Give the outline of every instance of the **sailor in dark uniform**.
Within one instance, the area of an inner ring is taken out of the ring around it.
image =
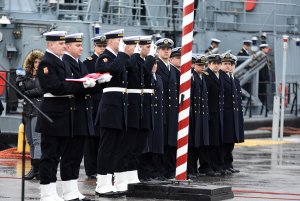
[[[205,50],[205,54],[208,55],[213,54],[217,54],[219,52],[218,48],[221,41],[219,39],[213,38],[211,39],[211,43],[208,49]]]
[[[87,176],[92,179],[96,179],[97,171],[97,157],[99,145],[100,137],[100,129],[98,124],[94,125],[95,131],[95,136],[87,138],[86,139],[84,147],[84,165],[85,171]],[[95,73],[95,65],[96,61],[98,58],[98,56],[104,52],[106,45],[106,37],[104,36],[97,36],[91,39],[94,41],[94,52],[92,56],[87,57],[87,59],[83,62],[87,68],[88,72],[91,73]],[[98,93],[93,95],[92,96],[93,116],[93,120],[95,121],[98,108],[101,99],[102,93],[102,91]]]
[[[180,76],[181,60],[181,47],[176,47],[171,50],[171,53],[169,61],[171,66],[173,66],[176,70],[176,74],[178,86],[177,93],[178,91],[178,96],[179,98],[180,83],[179,85],[180,81]]]
[[[243,42],[243,46],[241,50],[238,52],[237,56],[250,56],[251,47],[252,41],[250,40],[244,40]],[[243,87],[246,91],[250,93],[251,91],[251,80],[249,80]],[[238,66],[244,62],[245,61],[238,61],[237,63],[237,67]]]
[[[153,131],[153,111],[151,105],[153,93],[154,91],[150,87],[151,78],[153,65],[157,62],[156,61],[153,55],[148,55],[151,45],[151,36],[145,38],[145,37],[134,36],[125,38],[123,40],[126,45],[136,45],[134,53],[130,59],[130,65],[126,68],[128,72],[127,77],[128,83],[127,87],[128,99],[128,121],[125,141],[123,146],[124,150],[128,155],[124,157],[127,158],[127,166],[128,184],[140,182],[138,176],[137,167],[138,169],[138,159],[144,149],[148,137]]]
[[[100,120],[100,133],[101,137],[98,154],[97,165],[97,185],[95,191],[100,196],[108,196],[117,191],[118,193],[126,191],[128,182],[125,166],[126,160],[122,149],[127,125],[127,74],[126,67],[128,64],[129,59],[133,52],[132,46],[124,46],[124,44],[121,40],[123,37],[123,29],[112,31],[104,34],[107,40],[107,47],[103,54],[98,57],[96,64],[96,72],[104,73],[109,72],[112,76],[111,80],[107,83],[106,88],[103,89],[103,94],[100,102],[98,115]],[[112,184],[112,174],[114,174],[114,182],[115,188]]]
[[[237,91],[237,102],[238,120],[238,137],[236,142],[234,143],[243,143],[244,141],[244,120],[243,113],[242,96],[242,92],[240,82],[240,80],[233,75],[233,77]],[[236,173],[240,172],[239,170],[233,167],[233,164],[231,164],[231,166],[228,170],[234,173]],[[233,74],[237,60],[237,59],[233,54],[234,63],[230,72],[231,73]]]
[[[171,39],[166,38],[162,38],[155,43],[158,49],[157,74],[160,75],[163,81],[164,93],[164,112],[165,116],[164,129],[164,142],[165,146],[164,155],[164,169],[166,178],[175,178],[176,156],[177,139],[178,125],[178,91],[179,87],[178,78],[178,71],[169,63],[169,59],[171,54],[171,49],[174,43]]]
[[[243,43],[243,45],[241,49],[238,53],[237,56],[250,56],[251,47],[252,41],[250,40],[244,40]],[[238,61],[237,65],[239,65],[244,61]]]
[[[44,95],[44,99],[41,105],[41,110],[53,120],[53,123],[48,122],[45,118],[40,118],[41,140],[41,146],[42,154],[40,164],[40,179],[41,201],[48,201],[50,200],[63,201],[67,199],[64,194],[64,199],[60,198],[56,191],[56,177],[58,165],[60,161],[60,174],[63,181],[71,181],[69,186],[75,199],[82,198],[82,194],[78,192],[77,182],[79,167],[74,159],[77,159],[80,154],[81,150],[77,148],[74,144],[80,144],[80,139],[73,139],[73,121],[72,117],[74,117],[74,96],[85,96],[87,88],[95,86],[95,81],[91,80],[87,80],[83,83],[77,82],[68,82],[64,80],[67,78],[72,78],[72,73],[70,68],[64,65],[61,59],[65,50],[65,31],[54,31],[45,33],[47,44],[47,49],[38,69],[37,74],[40,84],[45,93]],[[83,197],[81,200],[90,200]]]
[[[149,78],[145,83],[145,87],[153,89],[154,93],[151,98],[152,115],[153,126],[152,131],[148,137],[143,153],[139,158],[138,174],[141,180],[160,179],[164,176],[161,172],[161,168],[163,167],[163,155],[164,151],[163,134],[163,112],[162,108],[163,94],[163,89],[162,80],[160,76],[155,73],[157,68],[157,64],[154,64],[151,70],[151,74]],[[143,54],[143,48],[146,48],[144,54],[149,53],[148,55],[154,56],[156,53],[156,47],[153,43],[150,46],[150,50],[148,49],[149,43],[152,42],[151,37],[140,37],[140,44],[142,48],[141,54]]]
[[[104,52],[105,49],[107,44],[105,36],[97,36],[91,39],[94,43],[94,52],[91,56],[87,57],[85,61],[83,62],[86,66],[88,70],[89,73],[95,73],[95,65],[96,61],[100,55]]]
[[[223,115],[224,113],[223,128],[223,147],[222,145],[223,151],[224,161],[223,170],[230,174],[229,172],[233,173],[235,172],[230,170],[232,169],[233,157],[232,152],[234,148],[234,143],[239,141],[239,116],[238,97],[237,93],[238,93],[232,73],[232,67],[235,62],[233,55],[229,53],[222,55],[222,64],[220,72],[220,76],[223,80],[224,94],[224,108]]]
[[[205,77],[207,87],[208,95],[209,120],[209,156],[211,168],[214,170],[209,172],[206,174],[209,176],[216,176],[224,173],[222,168],[223,164],[222,147],[223,137],[223,114],[224,94],[223,83],[221,78],[220,80],[219,70],[221,63],[221,58],[219,54],[214,54],[207,57],[208,63],[208,67],[206,71],[209,75]]]
[[[197,164],[199,158],[200,165],[199,169],[201,173],[206,173],[209,169],[209,161],[207,158],[207,153],[206,149],[209,144],[209,137],[208,118],[209,120],[208,111],[208,98],[207,89],[204,77],[209,75],[205,71],[206,59],[205,55],[201,55],[195,57],[192,67],[191,97],[190,117],[189,137],[188,164],[188,176],[197,176],[198,170]]]
[[[81,200],[90,200],[85,198],[82,194],[78,192],[78,186],[77,181],[79,173],[80,165],[82,160],[84,147],[83,145],[86,138],[90,136],[95,136],[92,113],[92,109],[91,94],[96,93],[101,90],[101,86],[98,84],[94,87],[86,90],[88,94],[83,96],[75,95],[74,100],[74,106],[73,129],[73,136],[70,140],[72,143],[73,148],[73,152],[76,151],[76,155],[74,154],[73,163],[73,168],[78,168],[73,174],[77,174],[77,178],[68,179],[62,178],[62,184],[63,196],[65,200],[72,200],[78,198]],[[72,73],[72,78],[78,79],[83,77],[88,74],[87,67],[79,60],[80,54],[81,56],[83,50],[82,43],[82,33],[77,33],[65,36],[66,46],[66,51],[62,58],[64,65],[70,69]]]
[[[266,109],[267,99],[267,92],[268,86],[271,80],[270,77],[270,70],[271,62],[268,57],[267,59],[267,63],[259,72],[259,98],[262,103],[262,109],[265,108],[267,111],[268,109],[267,107]],[[266,55],[268,55],[270,50],[269,45],[265,43],[266,44],[261,44],[259,47],[262,52]],[[260,111],[262,112],[262,110]]]

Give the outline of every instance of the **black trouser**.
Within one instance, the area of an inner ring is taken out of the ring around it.
[[[147,129],[128,128],[126,134],[125,141],[122,146],[124,150],[126,162],[127,166],[125,167],[127,171],[136,170],[137,170],[138,167],[139,157],[142,153],[146,143],[148,136],[152,131]]]
[[[42,135],[41,138],[41,142],[42,156],[40,162],[40,184],[47,184],[51,183],[56,182],[57,178],[56,177],[58,165],[60,161],[60,174],[63,181],[78,179],[81,161],[83,156],[83,145],[84,137],[81,136],[67,137],[48,136]]]
[[[176,155],[177,147],[175,146],[165,146],[164,153],[164,176],[167,178],[171,178],[175,177],[176,163]]]
[[[99,146],[100,140],[100,136],[91,136],[93,137],[88,137],[85,139],[84,152],[84,166],[87,177],[93,175],[97,173],[97,158]]]
[[[232,166],[233,160],[233,156],[232,152],[234,148],[234,143],[225,143],[221,146],[223,147],[224,161],[224,165],[223,167],[224,169],[233,168],[233,164]]]
[[[187,172],[189,174],[197,174],[198,170],[197,169],[197,164],[199,149],[195,147],[189,147],[188,150],[188,155]]]
[[[223,154],[222,145],[216,146],[211,145],[211,146],[208,147],[208,149],[210,164],[211,168],[215,171],[219,171],[223,169],[223,165],[224,161],[223,158]]]
[[[139,159],[138,170],[138,174],[140,179],[148,179],[162,177],[164,176],[163,171],[162,173],[163,167],[163,154],[160,154],[149,152],[141,155],[140,155]]]
[[[105,175],[107,174],[111,174],[115,172],[122,172],[124,168],[122,162],[124,162],[124,159],[122,159],[123,155],[122,144],[124,142],[125,132],[122,130],[110,128],[100,128],[101,140],[99,146],[97,161],[97,174]]]
[[[210,162],[209,153],[209,146],[200,146],[199,149],[199,156],[198,154],[199,159],[199,163],[200,165],[198,169],[199,173],[205,173],[211,170],[212,170]]]

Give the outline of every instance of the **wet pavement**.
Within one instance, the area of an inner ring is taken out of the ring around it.
[[[238,145],[234,151],[235,167],[241,171],[231,176],[215,177],[200,177],[193,181],[199,185],[210,185],[231,186],[235,196],[232,200],[238,201],[277,200],[300,200],[300,136],[291,136],[284,138],[284,143],[279,143],[269,140],[264,139],[256,140],[249,140],[245,143]],[[17,201],[21,200],[21,159],[0,159],[0,201]],[[94,195],[95,184],[95,180],[89,180],[86,178],[83,165],[80,172],[79,188],[83,194],[98,201],[135,201],[140,200],[149,201],[155,199],[125,198],[126,197],[115,199],[99,198]],[[39,181],[25,181],[25,200],[39,200]],[[26,173],[30,167],[28,159],[26,162]],[[58,187],[58,191],[61,196],[61,188]],[[60,180],[57,185],[60,186]]]

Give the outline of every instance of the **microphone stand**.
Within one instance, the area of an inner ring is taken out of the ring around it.
[[[25,95],[12,84],[7,80],[0,74],[0,78],[7,84],[12,88],[25,100],[35,108],[38,112],[40,114],[47,120],[51,123],[53,123],[53,120],[43,112],[40,110],[38,106],[37,106]],[[25,137],[25,132],[23,132],[22,157],[22,188],[21,197],[21,201],[24,201],[25,199],[25,148],[26,144]],[[23,114],[22,116],[22,123],[23,121]]]

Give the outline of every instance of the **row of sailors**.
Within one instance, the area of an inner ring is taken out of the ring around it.
[[[127,190],[127,185],[131,183],[137,183],[141,180],[173,178],[175,174],[175,168],[177,137],[179,81],[180,71],[170,63],[171,50],[174,44],[172,40],[167,38],[158,40],[154,46],[151,37],[124,37],[123,29],[105,33],[105,44],[102,36],[94,38],[95,46],[95,54],[82,63],[79,59],[82,52],[82,34],[65,35],[65,32],[57,31],[45,33],[47,44],[47,50],[39,66],[37,76],[45,93],[41,108],[55,123],[49,123],[45,118],[40,118],[40,124],[42,136],[42,155],[40,165],[41,200],[91,200],[79,192],[77,182],[81,160],[84,154],[84,160],[86,172],[89,176],[96,174],[97,180],[96,193],[100,196],[108,196],[123,195]],[[230,75],[235,59],[233,55],[229,54],[221,58],[219,54],[206,57],[197,57],[194,64],[192,84],[190,125],[188,173],[193,176],[199,172],[211,176],[225,175],[231,172],[238,172],[232,167],[232,152],[235,142],[243,141],[240,93],[238,80],[229,78],[226,73]],[[111,80],[102,81],[86,80],[83,84],[76,82],[66,82],[65,78],[81,78],[87,74],[95,72],[104,73],[109,72],[112,76]],[[62,182],[63,199],[59,197],[56,191],[56,177],[57,167],[59,163]],[[220,63],[224,64],[225,77],[220,69]],[[96,53],[97,48],[105,50],[101,53]],[[208,68],[204,71],[207,58]],[[200,161],[200,168],[196,165]]]

